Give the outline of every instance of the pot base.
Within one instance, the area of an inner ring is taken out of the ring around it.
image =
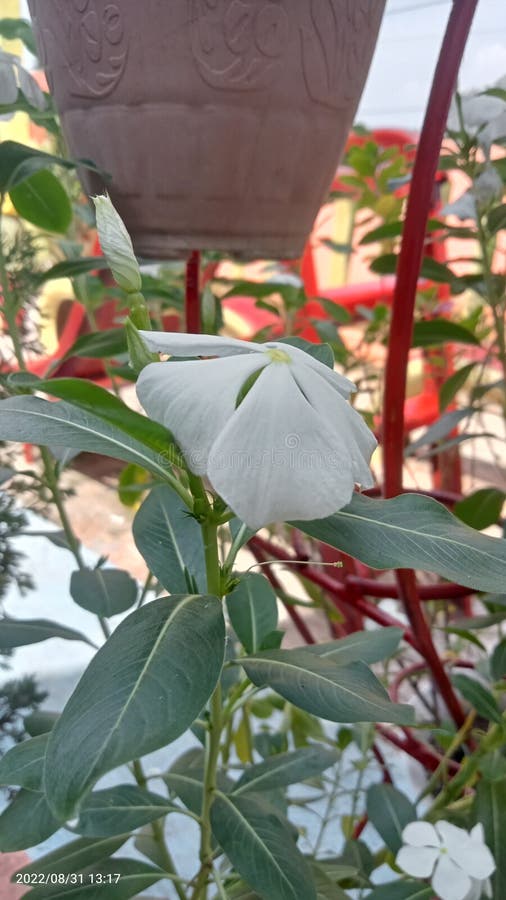
[[[132,231],[131,236],[136,253],[139,257],[150,260],[187,260],[192,252],[196,250],[208,249],[228,255],[240,262],[248,262],[260,259],[271,260],[283,259],[288,260],[299,259],[303,253],[306,237],[302,235],[296,239],[289,239],[276,236],[270,239],[262,237],[261,247],[256,245],[254,237],[250,240],[241,236],[210,237],[209,234],[192,234],[187,237],[177,234],[136,232]]]

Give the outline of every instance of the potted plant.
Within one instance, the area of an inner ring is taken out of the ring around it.
[[[298,257],[332,179],[352,123],[369,68],[386,0],[174,0],[170,2],[127,0],[118,5],[107,0],[29,0],[40,52],[72,154],[91,159],[113,178],[107,188],[131,232],[137,252],[146,257],[184,256],[192,248],[228,251],[245,258]],[[98,177],[87,172],[82,175],[89,194],[103,188]]]

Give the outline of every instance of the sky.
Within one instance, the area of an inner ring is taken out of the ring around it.
[[[387,0],[385,16],[373,64],[357,118],[361,123],[371,127],[394,126],[417,130],[421,125],[439,49],[452,3],[451,0]],[[506,0],[479,0],[476,16],[460,74],[459,85],[462,90],[487,87],[506,74]],[[26,15],[27,11],[26,0],[23,0]]]
[[[386,10],[373,64],[356,120],[370,127],[383,127],[394,126],[417,130],[421,125],[439,50],[452,4],[450,0],[387,0]],[[480,0],[459,77],[459,89],[466,90],[491,86],[506,73],[506,0]]]

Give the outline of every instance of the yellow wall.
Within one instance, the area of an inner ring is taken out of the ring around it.
[[[0,122],[0,139],[9,139],[18,141],[24,143],[28,142],[29,136],[29,124],[28,117],[23,114],[18,114],[13,119]],[[3,18],[20,18],[20,0],[0,0],[0,16]],[[8,41],[0,39],[0,46],[6,51],[18,56],[22,56],[23,50],[23,45],[21,41]]]

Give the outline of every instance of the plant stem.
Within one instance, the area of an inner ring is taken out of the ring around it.
[[[206,900],[208,883],[213,871],[213,854],[210,815],[217,784],[217,771],[224,720],[221,684],[219,682],[210,700],[210,714],[207,734],[201,823],[200,869],[197,876],[191,900]],[[208,517],[202,524],[202,531],[206,564],[208,593],[221,598],[222,593],[221,582],[221,571],[218,544],[218,526],[212,520],[210,507]]]
[[[160,856],[164,869],[169,875],[174,875],[177,879],[177,871],[171,855],[166,843],[163,825],[161,819],[151,823],[151,827],[153,838],[159,848]],[[140,760],[134,760],[132,764],[132,772],[139,787],[147,788],[147,780]],[[178,896],[179,900],[186,900],[186,895],[180,884],[175,880],[173,880],[174,888]]]

